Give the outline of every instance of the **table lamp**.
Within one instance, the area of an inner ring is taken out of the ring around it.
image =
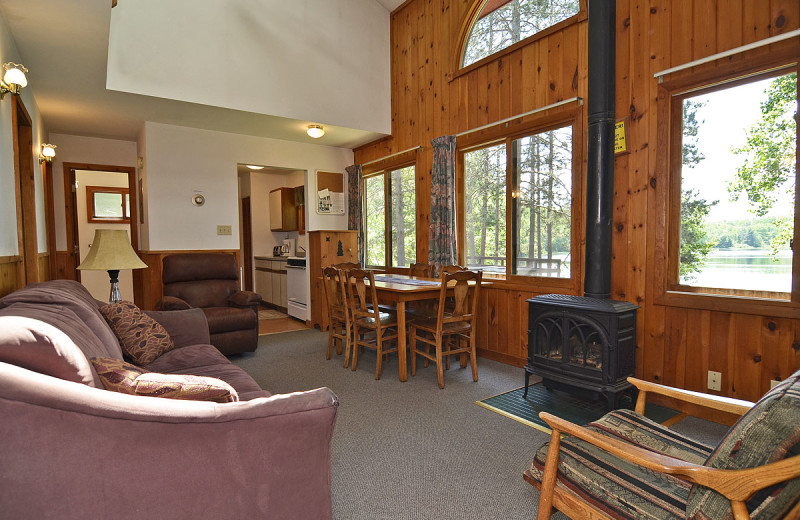
[[[133,269],[146,268],[147,266],[135,253],[130,243],[127,230],[97,229],[94,236],[89,252],[84,260],[76,269],[81,270],[107,270],[110,278],[111,288],[109,303],[116,303],[121,301],[121,297],[118,284],[118,277],[120,269]]]

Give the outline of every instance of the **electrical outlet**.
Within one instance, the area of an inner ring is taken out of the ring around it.
[[[218,225],[217,228],[217,235],[232,235],[232,226],[230,225]]]
[[[708,371],[708,383],[707,385],[709,390],[721,391],[721,381],[722,373],[713,371]]]

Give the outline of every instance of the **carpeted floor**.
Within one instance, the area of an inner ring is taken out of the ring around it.
[[[534,519],[538,501],[538,491],[522,480],[522,472],[528,468],[535,450],[550,438],[547,434],[475,405],[475,401],[517,388],[525,381],[522,369],[478,358],[479,382],[472,382],[470,369],[460,369],[457,362],[445,375],[445,390],[437,388],[435,367],[419,368],[416,376],[403,383],[398,381],[396,356],[385,366],[381,380],[374,380],[375,352],[364,352],[356,372],[343,368],[341,356],[326,361],[327,334],[313,329],[259,337],[258,351],[233,357],[232,361],[246,370],[265,388],[276,394],[327,386],[339,396],[340,407],[332,444],[332,491],[334,518],[344,520],[417,519]],[[554,518],[567,518],[559,513]]]

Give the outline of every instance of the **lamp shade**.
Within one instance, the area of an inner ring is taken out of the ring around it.
[[[42,157],[47,158],[52,158],[56,155],[55,152],[56,145],[46,144],[42,144],[41,147],[41,153]]]
[[[27,79],[25,75],[24,71],[19,68],[15,67],[11,67],[6,70],[4,75],[3,80],[6,84],[11,85],[17,85],[20,87],[25,87],[27,84]],[[11,64],[6,64],[7,66]]]
[[[84,260],[76,269],[83,270],[117,270],[146,268],[147,266],[135,253],[130,243],[127,230],[97,229],[89,252]]]
[[[310,137],[314,138],[318,138],[322,137],[325,133],[323,127],[320,125],[309,125],[308,128],[307,133]]]

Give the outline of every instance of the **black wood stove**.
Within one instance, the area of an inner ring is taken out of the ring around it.
[[[606,399],[609,409],[615,408],[620,395],[632,386],[625,379],[635,373],[636,315],[637,306],[628,302],[558,294],[548,294],[529,299],[528,362],[525,368],[525,398],[527,394],[531,374],[540,375],[546,388],[585,394],[596,399],[601,397]]]
[[[614,179],[615,73],[615,1],[593,1],[588,2],[587,176],[584,296],[549,294],[529,299],[529,338],[525,396],[531,373],[542,377],[546,386],[576,393],[589,393],[606,398],[610,408],[614,407],[620,394],[631,387],[625,379],[635,372],[636,305],[627,302],[611,300],[611,250],[613,215]]]

